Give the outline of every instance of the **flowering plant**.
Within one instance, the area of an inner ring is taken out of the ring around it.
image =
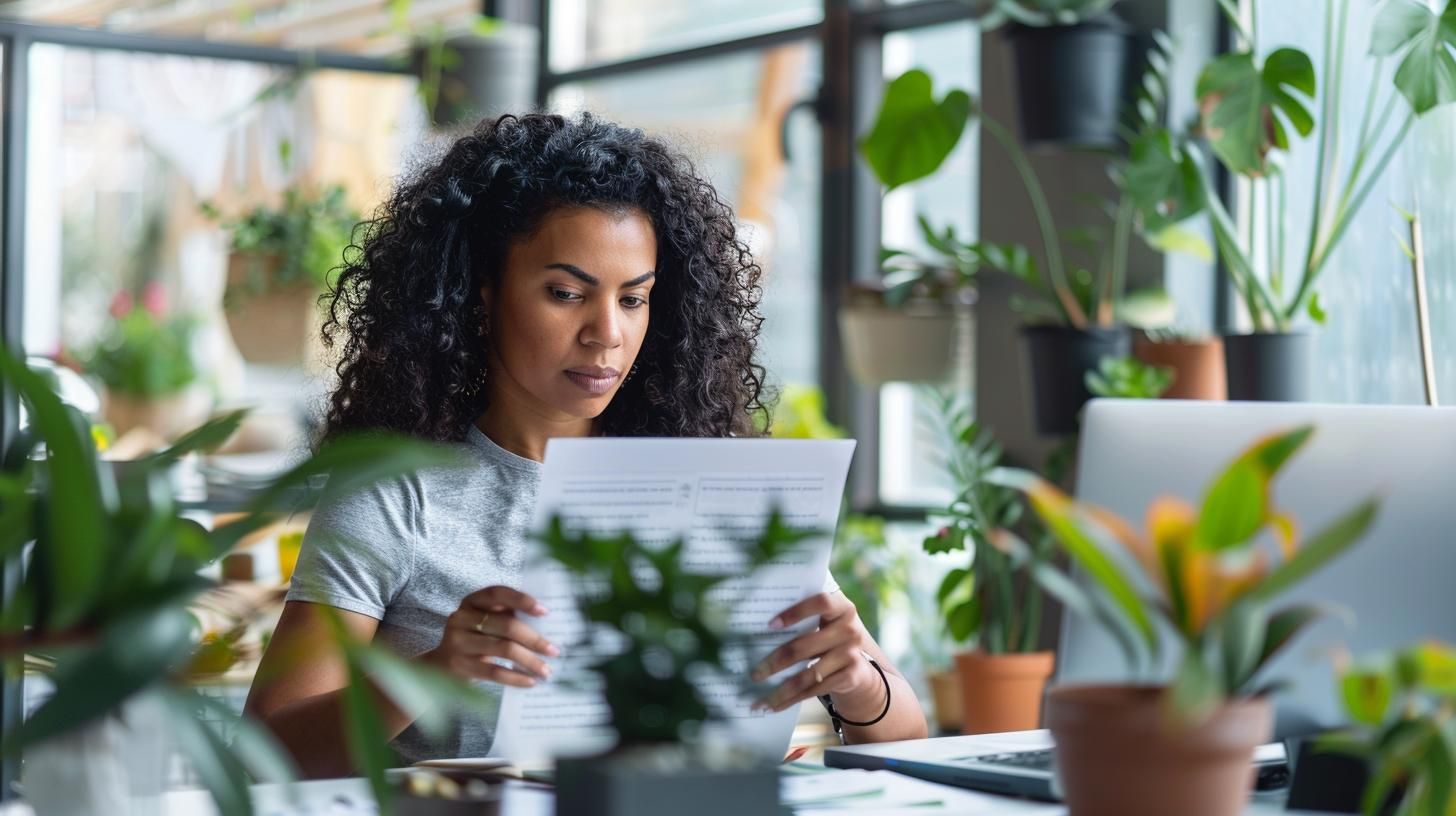
[[[197,324],[192,315],[169,313],[165,291],[154,281],[143,287],[139,300],[123,289],[114,297],[109,311],[112,319],[95,345],[82,356],[86,369],[97,376],[112,391],[139,397],[160,397],[176,393],[197,379],[198,373],[194,363],[191,347]]]

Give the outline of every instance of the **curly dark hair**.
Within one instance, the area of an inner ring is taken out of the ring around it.
[[[478,336],[482,285],[496,282],[511,242],[529,235],[558,207],[589,206],[614,212],[639,209],[651,220],[659,246],[649,329],[637,358],[637,375],[624,383],[600,418],[603,433],[618,436],[716,437],[754,435],[767,424],[763,369],[754,358],[762,317],[758,310],[761,270],[736,234],[732,211],[686,158],[657,138],[584,114],[574,117],[533,114],[486,120],[451,146],[442,158],[402,182],[371,219],[362,224],[329,291],[320,298],[329,313],[322,332],[326,347],[332,349],[342,333],[346,338],[335,368],[340,382],[331,397],[320,442],[350,431],[387,430],[438,441],[460,440],[486,406],[486,389],[471,389],[484,376],[488,337]]]

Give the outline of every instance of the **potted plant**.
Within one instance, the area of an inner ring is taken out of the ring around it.
[[[325,288],[329,271],[340,265],[359,217],[347,204],[345,190],[334,184],[315,191],[301,187],[287,188],[278,207],[259,205],[237,218],[222,222],[231,237],[224,306],[230,332],[243,358],[254,363],[293,364],[300,361],[317,322],[316,296]],[[204,205],[204,212],[215,218],[220,214],[212,205]]]
[[[26,796],[39,814],[155,812],[173,746],[183,754],[225,815],[252,813],[249,782],[291,779],[291,764],[264,729],[186,684],[187,669],[208,657],[187,604],[215,582],[199,572],[283,512],[306,509],[317,496],[320,478],[332,489],[350,490],[422,467],[459,465],[459,454],[446,448],[384,436],[363,436],[331,443],[261,489],[234,522],[209,530],[183,514],[167,480],[167,466],[192,451],[216,449],[239,427],[244,411],[227,414],[183,435],[170,447],[116,469],[99,460],[89,424],[79,410],[62,402],[40,376],[0,347],[0,379],[17,390],[29,417],[0,468],[0,558],[25,560],[25,570],[0,620],[0,658],[16,669],[21,658],[47,676],[55,692],[23,722],[5,722],[4,751],[25,753]],[[355,690],[346,697],[345,724],[357,749],[355,759],[387,808],[391,790],[383,774],[390,761],[387,745],[373,739],[379,727],[370,687],[420,714],[420,727],[437,729],[453,701],[474,707],[480,700],[468,687],[374,647],[339,638]],[[220,724],[234,732],[231,745],[212,724]]]
[[[1249,788],[1249,769],[1254,748],[1270,738],[1272,710],[1261,668],[1319,614],[1318,608],[1296,605],[1272,611],[1268,608],[1279,595],[1355,543],[1375,520],[1379,501],[1369,498],[1302,543],[1296,539],[1296,522],[1272,503],[1272,480],[1313,433],[1308,425],[1260,439],[1236,458],[1211,482],[1199,510],[1178,498],[1159,498],[1148,508],[1146,532],[1139,532],[1107,510],[1078,502],[1026,471],[999,471],[992,479],[1023,491],[1038,516],[1089,583],[1085,588],[1057,569],[1046,565],[1037,574],[1045,589],[1078,612],[1093,616],[1107,627],[1134,666],[1149,657],[1152,665],[1176,666],[1167,684],[1063,685],[1049,691],[1046,720],[1053,737],[1061,786],[1071,812],[1088,816],[1165,816],[1234,816],[1241,813]],[[1036,558],[1013,533],[997,530],[992,539],[1019,562]],[[1165,652],[1169,632],[1175,651]],[[1270,532],[1278,547],[1267,547]]]
[[[1318,78],[1311,58],[1298,48],[1282,47],[1261,58],[1257,35],[1232,13],[1228,15],[1244,43],[1239,50],[1215,58],[1203,69],[1196,88],[1201,114],[1195,135],[1204,139],[1220,164],[1249,188],[1241,228],[1206,175],[1199,147],[1190,137],[1159,130],[1143,135],[1131,163],[1141,181],[1139,210],[1167,223],[1207,211],[1220,255],[1254,331],[1224,336],[1229,399],[1298,401],[1309,399],[1313,336],[1298,325],[1303,317],[1322,325],[1327,317],[1318,297],[1317,281],[1417,118],[1456,98],[1456,87],[1446,81],[1449,59],[1442,23],[1453,7],[1443,2],[1439,12],[1409,0],[1393,0],[1380,10],[1369,50],[1378,59],[1399,58],[1393,86],[1382,94],[1377,70],[1362,72],[1370,83],[1359,131],[1346,164],[1341,153],[1341,105],[1345,73],[1334,61],[1344,56],[1348,4],[1329,2],[1326,12],[1324,62]],[[1292,149],[1292,133],[1307,137],[1316,127],[1315,104],[1320,107],[1316,167],[1311,189],[1293,192],[1317,203],[1302,247],[1295,244],[1284,213],[1290,190],[1280,166],[1283,155]],[[1397,113],[1397,97],[1405,97],[1404,115]]]
[[[1008,20],[1007,36],[1014,53],[1022,140],[1029,145],[1047,144],[1067,147],[1114,150],[1124,144],[1119,130],[1139,58],[1134,31],[1111,10],[1118,0],[996,0],[981,30]]]
[[[872,129],[859,143],[860,152],[887,190],[931,175],[955,147],[968,121],[976,121],[1003,148],[1018,173],[1032,205],[1042,240],[1044,269],[1024,247],[986,242],[960,246],[969,263],[1008,274],[1025,283],[1033,296],[1017,302],[1029,321],[1023,330],[1032,375],[1036,425],[1043,434],[1074,433],[1081,408],[1090,397],[1084,378],[1105,356],[1124,357],[1130,353],[1130,336],[1121,316],[1127,302],[1126,277],[1130,238],[1142,226],[1125,165],[1117,162],[1112,168],[1122,190],[1116,201],[1105,203],[1110,225],[1080,232],[1082,240],[1058,232],[1044,190],[1024,151],[1004,126],[984,115],[969,94],[957,89],[936,100],[930,75],[915,68],[889,83]],[[1164,104],[1159,90],[1151,90],[1139,95],[1130,129],[1142,134],[1155,128]],[[1069,264],[1063,250],[1063,241],[1092,244],[1086,264]],[[1166,70],[1166,59],[1150,59],[1149,74],[1155,78]],[[1157,81],[1149,81],[1149,89],[1162,88]],[[1161,245],[1176,249],[1181,245],[1170,241]],[[1138,294],[1145,302],[1154,295]]]
[[[640,544],[632,534],[607,535],[567,530],[557,517],[540,536],[546,555],[564,567],[571,579],[588,638],[604,637],[619,647],[590,668],[600,678],[617,744],[604,755],[557,760],[556,766],[556,813],[649,816],[689,812],[704,814],[774,813],[779,805],[777,768],[757,757],[701,741],[700,726],[720,716],[698,683],[707,676],[743,681],[730,667],[736,656],[745,657],[744,642],[721,631],[722,610],[708,597],[714,588],[739,576],[734,573],[705,574],[685,567],[683,539],[661,548]],[[785,527],[775,512],[760,536],[744,545],[744,576],[791,552],[808,534]]]
[[[1171,372],[1171,381],[1163,396],[1172,399],[1213,400],[1217,401],[1227,399],[1227,382],[1223,343],[1221,338],[1167,328],[1138,331],[1134,333],[1133,356],[1147,365],[1164,368]]]
[[[1456,697],[1456,650],[1447,644],[1431,641],[1408,647],[1395,654],[1367,659],[1341,672],[1339,691],[1352,727],[1313,740],[1305,751],[1338,752],[1360,761],[1365,777],[1360,812],[1369,816],[1447,816],[1456,804],[1456,789],[1451,781],[1456,773],[1456,716],[1452,710]],[[1300,763],[1307,761],[1307,753],[1301,752]]]
[[[105,384],[104,416],[119,436],[136,427],[147,427],[163,438],[172,439],[205,417],[209,405],[206,393],[197,388],[198,372],[194,360],[193,341],[198,324],[193,316],[169,311],[164,291],[157,282],[148,282],[137,299],[125,290],[114,296],[109,312],[111,319],[94,345],[78,355],[85,369]]]
[[[942,396],[937,407],[947,438],[947,466],[958,493],[948,507],[932,516],[944,524],[922,542],[926,553],[962,552],[969,556],[969,564],[949,570],[936,593],[953,640],[973,643],[973,648],[954,656],[961,694],[962,733],[973,734],[1038,729],[1043,693],[1053,669],[1054,654],[1039,648],[1043,595],[1030,578],[1039,561],[1018,564],[990,543],[989,533],[996,529],[1013,526],[1021,519],[1022,505],[1016,491],[987,481],[985,476],[1000,465],[1001,448],[982,427],[969,418],[969,410],[952,396]],[[1030,552],[1039,557],[1041,548]]]
[[[952,226],[939,231],[923,215],[919,220],[923,238],[933,252],[928,256],[893,248],[883,248],[880,255],[882,278],[879,282],[852,284],[838,316],[850,374],[863,385],[872,386],[894,381],[913,382],[943,382],[953,374],[959,338],[973,334],[972,312],[976,299],[976,274],[981,262],[974,246],[959,241]]]
[[[1133,357],[1121,358],[1108,357],[1101,361],[1097,370],[1088,372],[1086,376],[1086,385],[1093,395],[1099,397],[1129,399],[1157,399],[1165,395],[1173,380],[1173,374],[1170,369],[1148,365]]]

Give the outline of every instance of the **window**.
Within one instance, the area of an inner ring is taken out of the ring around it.
[[[1456,113],[1450,106],[1436,110],[1419,121],[1371,194],[1317,283],[1328,318],[1326,326],[1315,329],[1314,398],[1342,402],[1416,403],[1424,401],[1410,267],[1395,235],[1405,238],[1406,226],[1394,207],[1412,209],[1418,201],[1424,229],[1433,346],[1439,390],[1456,394],[1456,324],[1446,318],[1456,311],[1456,275],[1451,272],[1456,256],[1456,206],[1449,194],[1448,180],[1456,170]],[[1351,2],[1344,62],[1346,69],[1341,99],[1341,174],[1345,173],[1360,127],[1360,117],[1372,81],[1382,96],[1393,91],[1392,77],[1395,66],[1390,60],[1377,71],[1368,51],[1377,5]],[[1260,50],[1265,53],[1288,44],[1306,51],[1318,67],[1323,63],[1323,22],[1327,7],[1325,0],[1263,0],[1257,4]],[[1287,231],[1301,252],[1310,225],[1318,130],[1298,144],[1287,159]],[[1400,117],[1408,110],[1402,99],[1395,104]]]
[[[880,499],[884,504],[937,506],[949,502],[953,488],[941,462],[945,443],[935,415],[919,386],[895,383],[880,388]],[[975,185],[978,144],[977,132],[971,128],[934,176],[890,192],[881,202],[881,236],[884,246],[927,251],[917,219],[922,215],[938,228],[952,226],[965,241],[975,237],[978,218]],[[957,22],[886,35],[882,48],[883,76],[889,80],[914,67],[924,68],[933,77],[937,95],[953,87],[974,93],[979,83],[980,31],[969,22]],[[942,387],[953,389],[969,401],[974,399],[973,326],[966,326],[954,378]]]
[[[589,64],[681,49],[816,23],[822,18],[822,0],[554,0],[550,4],[551,35],[549,64],[553,70],[563,71]]]

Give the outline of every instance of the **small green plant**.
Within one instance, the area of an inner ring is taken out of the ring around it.
[[[1103,508],[1074,501],[1059,489],[1028,472],[1005,470],[992,475],[994,481],[1024,491],[1035,511],[1072,561],[1091,581],[1086,591],[1060,570],[1045,565],[1036,574],[1045,589],[1072,610],[1098,620],[1115,637],[1132,667],[1141,667],[1148,657],[1155,666],[1163,652],[1164,629],[1174,632],[1180,651],[1167,699],[1173,713],[1191,722],[1201,720],[1227,698],[1264,695],[1270,688],[1259,683],[1261,669],[1322,611],[1315,606],[1293,605],[1271,612],[1269,606],[1280,594],[1325,565],[1361,538],[1376,517],[1379,500],[1370,497],[1301,544],[1296,538],[1296,521],[1272,503],[1272,482],[1284,464],[1307,442],[1315,430],[1309,425],[1262,438],[1232,461],[1210,484],[1200,510],[1178,498],[1157,498],[1148,509],[1144,534]],[[992,540],[1017,562],[1036,557],[1014,533],[1000,529]],[[1277,562],[1261,536],[1271,532],[1279,544]],[[1125,556],[1133,557],[1137,572],[1125,566]]]
[[[1366,660],[1343,671],[1339,681],[1342,700],[1354,727],[1321,739],[1318,750],[1339,750],[1365,759],[1371,774],[1362,800],[1362,812],[1368,816],[1384,813],[1391,802],[1398,802],[1392,816],[1446,816],[1456,810],[1456,658],[1456,648],[1432,640],[1396,653]]]
[[[912,300],[931,300],[953,303],[973,302],[978,273],[982,267],[1011,270],[1020,277],[1035,278],[1035,265],[1026,249],[1018,245],[962,241],[951,225],[938,229],[922,214],[918,220],[923,239],[932,251],[928,256],[906,250],[887,247],[881,249],[880,258],[885,304],[897,306]]]
[[[1171,369],[1159,366],[1151,366],[1131,357],[1106,357],[1101,360],[1097,370],[1087,372],[1085,379],[1087,388],[1094,396],[1116,398],[1143,399],[1156,399],[1162,396],[1172,384],[1174,375]]]
[[[879,637],[883,610],[907,591],[910,579],[910,559],[904,554],[891,551],[885,530],[885,519],[876,515],[846,514],[838,525],[829,568],[844,595],[853,603],[861,620],[872,636]]]
[[[113,300],[110,311],[112,318],[94,346],[78,355],[86,369],[97,377],[113,392],[141,398],[162,397],[177,393],[198,379],[198,373],[194,360],[192,346],[198,323],[194,316],[169,313],[163,291],[158,283],[152,282],[145,285],[139,303],[127,291],[120,292]]]
[[[800,439],[839,439],[845,436],[844,431],[831,423],[826,416],[823,391],[818,387],[792,383],[784,386],[778,394],[772,410],[772,423],[768,433],[775,438]]]
[[[89,422],[79,410],[63,403],[43,378],[0,346],[0,379],[14,387],[27,406],[29,423],[21,428],[0,469],[0,559],[14,560],[30,554],[23,577],[0,614],[0,660],[32,655],[45,658],[55,691],[24,723],[6,723],[3,749],[13,753],[119,714],[127,702],[144,697],[160,701],[167,728],[225,816],[252,813],[249,782],[291,780],[292,764],[269,734],[246,716],[240,720],[225,705],[193,690],[186,682],[186,668],[209,651],[186,608],[198,594],[217,583],[199,572],[280,515],[308,508],[318,496],[321,479],[333,490],[348,491],[421,468],[463,465],[456,450],[378,434],[339,439],[259,489],[234,522],[209,530],[185,515],[173,495],[168,468],[187,453],[216,449],[238,429],[246,411],[230,412],[186,434],[168,448],[118,468],[99,459]],[[339,636],[351,680],[343,720],[357,768],[372,781],[382,808],[388,809],[390,791],[383,772],[394,763],[381,733],[374,689],[419,715],[419,726],[436,732],[454,704],[492,710],[472,688],[408,662],[380,647],[354,642]],[[236,736],[229,746],[208,722],[235,724]]]
[[[945,524],[922,542],[926,553],[965,552],[969,557],[969,565],[952,569],[944,578],[936,595],[952,638],[958,642],[974,641],[975,646],[988,653],[1027,652],[1037,649],[1044,598],[1040,589],[1029,581],[1029,572],[1038,567],[1045,548],[1029,549],[1031,563],[1018,563],[992,544],[993,531],[1016,526],[1022,519],[1023,505],[1016,491],[988,480],[986,476],[1001,465],[1002,450],[989,433],[971,418],[969,409],[949,393],[936,396],[936,406],[946,438],[947,453],[946,466],[955,483],[957,493],[948,507],[931,517]]]
[[[688,569],[684,563],[685,540],[679,539],[661,548],[646,546],[628,532],[613,535],[567,530],[560,518],[554,518],[539,536],[548,557],[562,565],[576,584],[579,610],[592,631],[607,633],[620,643],[620,650],[589,668],[601,678],[619,749],[692,742],[701,724],[719,717],[693,681],[705,673],[747,680],[728,669],[735,654],[747,648],[744,640],[722,630],[726,612],[708,596],[727,581],[746,576],[792,552],[815,533],[788,528],[775,511],[760,535],[742,544],[743,562],[739,571],[711,574]]]
[[[231,251],[243,256],[247,265],[245,280],[230,286],[224,297],[228,303],[274,290],[297,287],[324,288],[330,271],[341,264],[359,216],[347,203],[345,190],[339,185],[329,185],[315,194],[302,188],[292,187],[284,191],[280,207],[258,206],[236,218],[222,221],[222,226],[231,233]],[[219,211],[210,204],[203,204],[203,212],[214,219],[221,217]]]

